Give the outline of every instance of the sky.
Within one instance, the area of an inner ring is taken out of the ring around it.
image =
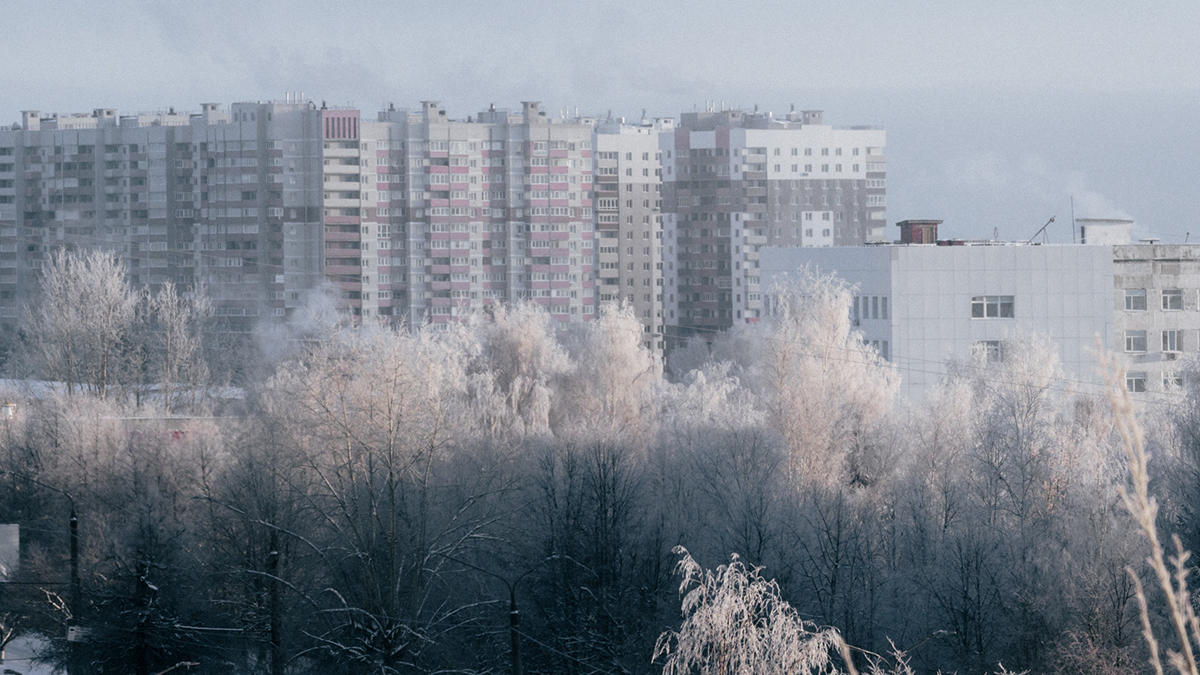
[[[1182,242],[1200,230],[1189,202],[1200,180],[1200,1],[1045,0],[769,1],[660,0],[652,3],[606,4],[547,0],[339,2],[67,0],[7,8],[0,52],[0,123],[16,122],[22,109],[67,113],[106,107],[125,112],[198,109],[200,103],[282,99],[291,91],[331,105],[358,105],[367,118],[389,103],[413,108],[422,100],[441,100],[451,116],[464,118],[490,105],[517,108],[522,100],[540,100],[544,109],[630,117],[676,116],[707,104],[770,110],[824,109],[827,124],[881,124],[888,132],[888,224],[908,218],[941,218],[943,236],[1028,239],[1053,215],[1049,242],[1070,242],[1072,199],[1076,216],[1136,219],[1135,236]]]

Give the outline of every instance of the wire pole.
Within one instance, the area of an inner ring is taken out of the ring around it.
[[[81,585],[79,571],[79,547],[78,520],[73,499],[67,495],[71,505],[69,522],[70,530],[70,559],[71,577],[70,581],[71,611],[77,625],[82,608],[81,601]],[[71,658],[71,670],[70,675],[82,675],[81,652],[82,643],[77,640],[70,644]]]

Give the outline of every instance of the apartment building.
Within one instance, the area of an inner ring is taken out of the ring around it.
[[[391,109],[380,112],[376,122],[362,122],[359,136],[346,144],[350,190],[339,193],[353,201],[326,201],[326,275],[340,286],[351,311],[362,316],[409,317],[443,327],[497,304],[524,298],[543,306],[559,321],[586,321],[595,317],[592,191],[592,121],[547,117],[536,102],[525,102],[520,113],[493,108],[463,120],[450,119],[438,102],[425,101],[417,111]]]
[[[1125,353],[1128,359],[1127,386],[1131,392],[1160,392],[1182,385],[1183,371],[1195,358],[1200,346],[1200,245],[1125,244],[1112,246],[1115,294],[1113,307],[1116,342],[1114,349]]]
[[[886,192],[885,131],[870,127],[839,128],[824,124],[822,111],[792,112],[778,119],[769,112],[711,111],[684,113],[675,132],[660,134],[664,166],[664,241],[667,251],[665,311],[670,340],[677,344],[695,335],[710,335],[742,321],[753,321],[762,309],[759,256],[761,247],[817,247],[850,246],[883,241],[886,218]]]
[[[102,108],[88,114],[43,116],[30,110],[16,128],[0,130],[0,325],[12,328],[37,287],[39,269],[55,248],[103,247],[123,257],[133,285],[205,284],[228,331],[247,331],[266,316],[285,320],[307,301],[308,292],[332,284],[348,316],[423,321],[443,326],[496,303],[527,297],[563,321],[593,318],[592,121],[548,117],[531,101],[518,114],[492,108],[466,120],[451,120],[437,102],[425,102],[417,112],[389,109],[368,123],[357,109],[337,109],[290,97],[284,102],[235,103],[225,112],[219,104],[204,104],[200,112],[124,115]]]
[[[244,331],[262,317],[286,317],[287,297],[297,298],[320,283],[321,201],[321,113],[310,103],[290,102],[238,103],[226,112],[217,104],[203,104],[201,112],[119,115],[112,109],[96,109],[90,114],[41,116],[37,111],[26,111],[20,124],[0,131],[0,325],[11,330],[19,319],[21,306],[36,293],[40,271],[50,252],[58,248],[102,248],[124,259],[131,284],[148,287],[171,281],[186,287],[203,283],[215,299],[217,313],[227,331]],[[285,222],[288,240],[297,244],[284,254]]]
[[[597,260],[597,290],[600,302],[624,302],[631,306],[642,324],[644,332],[643,343],[655,353],[661,354],[665,346],[664,277],[665,255],[663,236],[662,153],[659,135],[673,131],[673,120],[668,117],[628,124],[621,120],[607,120],[596,125],[594,175]]]

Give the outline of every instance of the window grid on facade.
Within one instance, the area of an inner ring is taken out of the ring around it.
[[[1147,351],[1146,330],[1127,330],[1125,333],[1125,351],[1128,353],[1143,353]]]
[[[1126,387],[1128,391],[1136,393],[1141,393],[1146,391],[1147,374],[1144,372],[1127,372],[1126,377]]]
[[[1180,344],[1179,330],[1163,330],[1161,343],[1163,352],[1176,352],[1181,351]]]
[[[989,363],[999,363],[1003,362],[1003,343],[999,340],[985,340],[975,342],[973,346],[976,351]]]
[[[1167,289],[1162,291],[1162,309],[1166,311],[1178,311],[1183,309],[1183,305],[1182,290],[1176,289]]]
[[[1146,289],[1126,289],[1125,294],[1125,309],[1128,311],[1144,311],[1147,309],[1146,294]]]
[[[1005,296],[973,296],[971,303],[971,318],[1014,318],[1014,296],[1007,295]]]

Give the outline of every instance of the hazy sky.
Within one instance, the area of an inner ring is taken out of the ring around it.
[[[1026,0],[754,2],[671,1],[617,7],[568,1],[550,2],[271,2],[267,1],[137,2],[89,1],[6,7],[0,51],[0,123],[17,121],[21,109],[71,113],[112,106],[124,112],[165,109],[195,110],[202,101],[282,99],[287,91],[304,91],[310,99],[360,106],[368,117],[389,101],[402,108],[426,99],[441,100],[453,117],[466,117],[491,103],[516,108],[521,100],[539,100],[551,111],[567,108],[622,116],[674,116],[709,102],[785,112],[790,107],[824,109],[829,124],[883,124],[888,132],[890,222],[907,218],[940,218],[949,235],[1029,238],[1052,214],[1069,223],[1072,194],[1078,217],[1131,217],[1139,222],[1140,235],[1178,241],[1200,224],[1189,205],[1200,175],[1200,2]],[[1061,224],[1050,240],[1070,240],[1070,230]]]

